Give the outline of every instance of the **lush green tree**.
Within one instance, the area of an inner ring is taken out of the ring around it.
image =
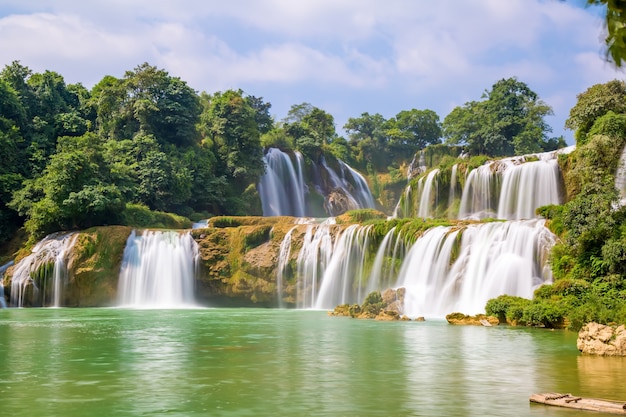
[[[390,163],[393,156],[389,148],[388,126],[388,122],[381,114],[371,114],[365,112],[356,118],[349,118],[343,128],[347,131],[350,143],[357,153],[354,157],[362,168],[370,164],[380,171],[384,170]]]
[[[256,120],[256,111],[243,96],[242,91],[228,90],[213,95],[203,117],[203,123],[207,124],[202,129],[210,136],[210,142],[214,144],[218,165],[216,173],[218,177],[224,175],[232,180],[230,191],[231,200],[240,198],[248,187],[257,183],[265,168],[263,160],[263,151],[260,140],[260,136]],[[228,204],[230,209],[234,209],[233,204]]]
[[[466,146],[471,153],[495,156],[518,155],[546,150],[555,141],[550,141],[547,135],[551,130],[544,118],[552,113],[552,109],[542,101],[538,97],[526,84],[514,78],[500,80],[493,85],[492,89],[483,93],[483,101],[466,103],[463,107],[454,109],[444,120],[443,124],[444,134],[449,144]]]
[[[417,151],[422,149],[428,145],[440,143],[442,135],[442,129],[438,114],[430,109],[422,110],[412,109],[402,111],[397,114],[394,119],[389,121],[389,127],[387,130],[390,140],[390,145],[402,156],[409,157]]]
[[[589,131],[597,119],[611,111],[618,114],[626,112],[626,82],[619,80],[614,80],[603,84],[596,84],[589,88],[584,92],[577,95],[577,102],[570,111],[569,116],[565,123],[566,127],[575,131],[576,140],[578,145],[584,145],[588,140],[588,136]]]
[[[98,125],[102,134],[115,139],[129,139],[139,133],[152,135],[163,145],[189,146],[197,142],[199,138],[195,127],[202,109],[198,94],[179,78],[171,76],[165,71],[145,63],[127,72],[122,80],[106,75],[92,90],[92,103],[96,103],[98,110]]]
[[[13,201],[8,205],[27,218],[25,226],[32,236],[39,237],[54,231],[88,227],[97,224],[114,223],[122,212],[124,207],[124,202],[120,191],[115,184],[111,184],[108,167],[103,158],[102,149],[103,140],[92,132],[79,137],[59,137],[58,151],[51,156],[41,176],[26,181],[23,188],[14,193]]]
[[[270,113],[271,103],[267,102],[264,102],[262,97],[246,96],[245,98],[250,106],[254,109],[255,113],[255,121],[256,121],[258,130],[262,134],[268,133],[274,126],[274,121]]]

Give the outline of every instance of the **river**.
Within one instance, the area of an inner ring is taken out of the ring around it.
[[[77,309],[0,309],[0,416],[37,416],[362,416],[572,416],[580,413],[528,403],[529,394],[538,392],[567,392],[585,396],[626,400],[626,359],[581,356],[576,348],[576,333],[525,328],[452,326],[438,319],[424,322],[380,322],[331,317],[321,311],[266,309],[200,309],[176,310]]]

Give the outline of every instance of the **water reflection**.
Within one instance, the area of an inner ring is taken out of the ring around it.
[[[437,321],[387,323],[327,317],[324,312],[273,310],[210,310],[134,311],[114,309],[16,309],[0,311],[0,410],[4,416],[130,416],[145,415],[198,416],[217,415],[240,416],[272,415],[359,416],[571,416],[568,410],[529,406],[528,396],[535,392],[570,392],[587,396],[626,399],[622,378],[626,373],[626,359],[581,356],[575,348],[575,333],[501,327],[492,328],[452,326]]]
[[[577,356],[578,377],[580,381],[580,395],[624,401],[626,402],[626,384],[623,383],[626,376],[626,358],[620,357],[602,357],[583,355]]]

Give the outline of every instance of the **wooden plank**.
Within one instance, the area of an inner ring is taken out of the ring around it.
[[[585,398],[569,394],[553,393],[545,393],[543,394],[534,394],[530,396],[530,402],[548,405],[581,410],[594,411],[615,414],[621,414],[626,416],[626,402],[620,401],[609,400],[589,398]]]

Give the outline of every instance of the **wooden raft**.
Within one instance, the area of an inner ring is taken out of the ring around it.
[[[601,412],[615,414],[621,414],[626,416],[626,402],[600,399],[578,397],[570,394],[550,393],[543,394],[534,394],[530,396],[530,402],[575,409]]]

